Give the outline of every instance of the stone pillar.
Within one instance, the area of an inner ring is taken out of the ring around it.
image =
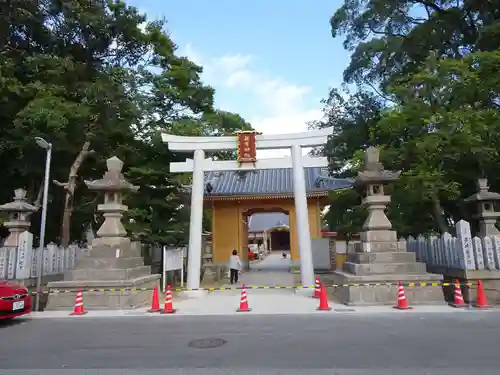
[[[36,206],[29,204],[26,197],[27,193],[25,189],[16,189],[14,192],[14,201],[1,205],[0,206],[0,211],[6,212],[9,216],[9,220],[3,224],[9,231],[9,235],[4,242],[3,247],[18,247],[20,243],[19,238],[20,234],[26,231],[30,228],[30,224],[29,215],[39,210]]]
[[[193,178],[191,192],[191,210],[189,232],[188,261],[187,270],[187,288],[195,290],[200,288],[200,274],[202,250],[203,208],[204,186],[204,175],[203,164],[205,155],[203,150],[194,150],[193,165],[194,163]]]
[[[495,202],[500,200],[500,194],[494,192],[490,192],[487,179],[483,178],[477,180],[477,192],[464,200],[468,202],[475,202],[477,205],[477,212],[473,217],[479,221],[479,235],[480,237],[500,235],[500,233],[494,224],[500,216],[500,212],[495,211]]]
[[[301,284],[308,287],[314,286],[314,272],[312,256],[311,240],[307,202],[304,170],[302,164],[302,150],[300,146],[296,145],[291,147],[294,195],[296,215],[296,225],[298,237],[300,260]]]

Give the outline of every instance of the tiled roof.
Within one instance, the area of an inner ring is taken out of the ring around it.
[[[231,171],[217,172],[209,172],[205,174],[205,192],[206,196],[232,196],[259,195],[263,194],[268,195],[293,194],[293,188],[292,169],[267,169],[244,172],[235,172]],[[306,180],[306,189],[308,193],[321,192],[332,190],[348,188],[353,185],[352,180],[344,179],[329,178],[325,168],[304,168]],[[211,190],[207,189],[210,184]]]
[[[289,215],[282,213],[257,213],[250,216],[248,224],[248,232],[262,232],[268,229],[281,225],[289,226]]]

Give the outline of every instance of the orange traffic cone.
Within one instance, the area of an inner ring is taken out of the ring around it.
[[[477,291],[477,300],[475,306],[477,308],[489,308],[490,306],[488,304],[484,290],[483,285],[481,280],[478,280]]]
[[[87,313],[84,308],[83,297],[83,293],[81,289],[77,292],[74,308],[74,311],[69,315],[74,316],[78,316],[87,314]]]
[[[333,309],[328,305],[328,301],[326,289],[324,285],[324,282],[321,282],[320,298],[320,302],[318,307],[317,308],[318,311],[330,311]]]
[[[321,296],[321,288],[320,281],[318,276],[316,276],[315,284],[315,288],[313,296],[313,298],[320,298]]]
[[[176,309],[173,308],[173,300],[171,288],[170,283],[167,287],[167,290],[165,294],[165,300],[164,309],[159,313],[164,314],[172,314],[176,312]]]
[[[155,284],[152,295],[152,305],[148,312],[153,313],[161,311],[159,300],[158,284]]]
[[[453,304],[452,302],[450,306],[457,308],[467,307],[467,306],[464,301],[459,281],[457,278],[455,281],[454,296]]]
[[[405,294],[404,288],[402,283],[400,282],[402,281],[398,281],[398,288],[397,305],[393,307],[396,309],[402,310],[406,310],[411,309],[408,304]]]
[[[239,308],[235,311],[240,312],[250,312],[251,310],[251,308],[249,308],[247,295],[245,283],[244,285],[243,283],[242,288],[240,302]]]

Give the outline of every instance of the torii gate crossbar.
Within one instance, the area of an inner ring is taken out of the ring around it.
[[[293,183],[300,262],[301,284],[305,287],[312,287],[315,281],[314,275],[307,203],[304,167],[322,167],[327,166],[327,159],[322,157],[302,156],[302,148],[320,146],[326,143],[329,135],[334,131],[332,127],[310,132],[278,135],[256,135],[256,149],[291,149],[291,157],[257,160],[255,166],[244,164],[240,166],[237,161],[214,161],[210,159],[205,159],[205,151],[237,150],[238,144],[236,136],[213,137],[193,137],[162,134],[162,139],[171,151],[194,151],[194,157],[183,162],[175,162],[170,164],[170,171],[176,173],[193,172],[191,195],[191,210],[189,240],[188,271],[187,288],[191,291],[196,291],[200,289],[200,277],[202,242],[203,199],[204,193],[204,171],[243,170],[284,168],[292,168],[293,176]]]

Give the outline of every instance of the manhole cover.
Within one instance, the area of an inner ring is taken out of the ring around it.
[[[201,349],[205,349],[216,348],[221,346],[227,343],[227,341],[223,339],[219,338],[203,338],[205,339],[201,339],[193,340],[188,343],[188,347]]]

